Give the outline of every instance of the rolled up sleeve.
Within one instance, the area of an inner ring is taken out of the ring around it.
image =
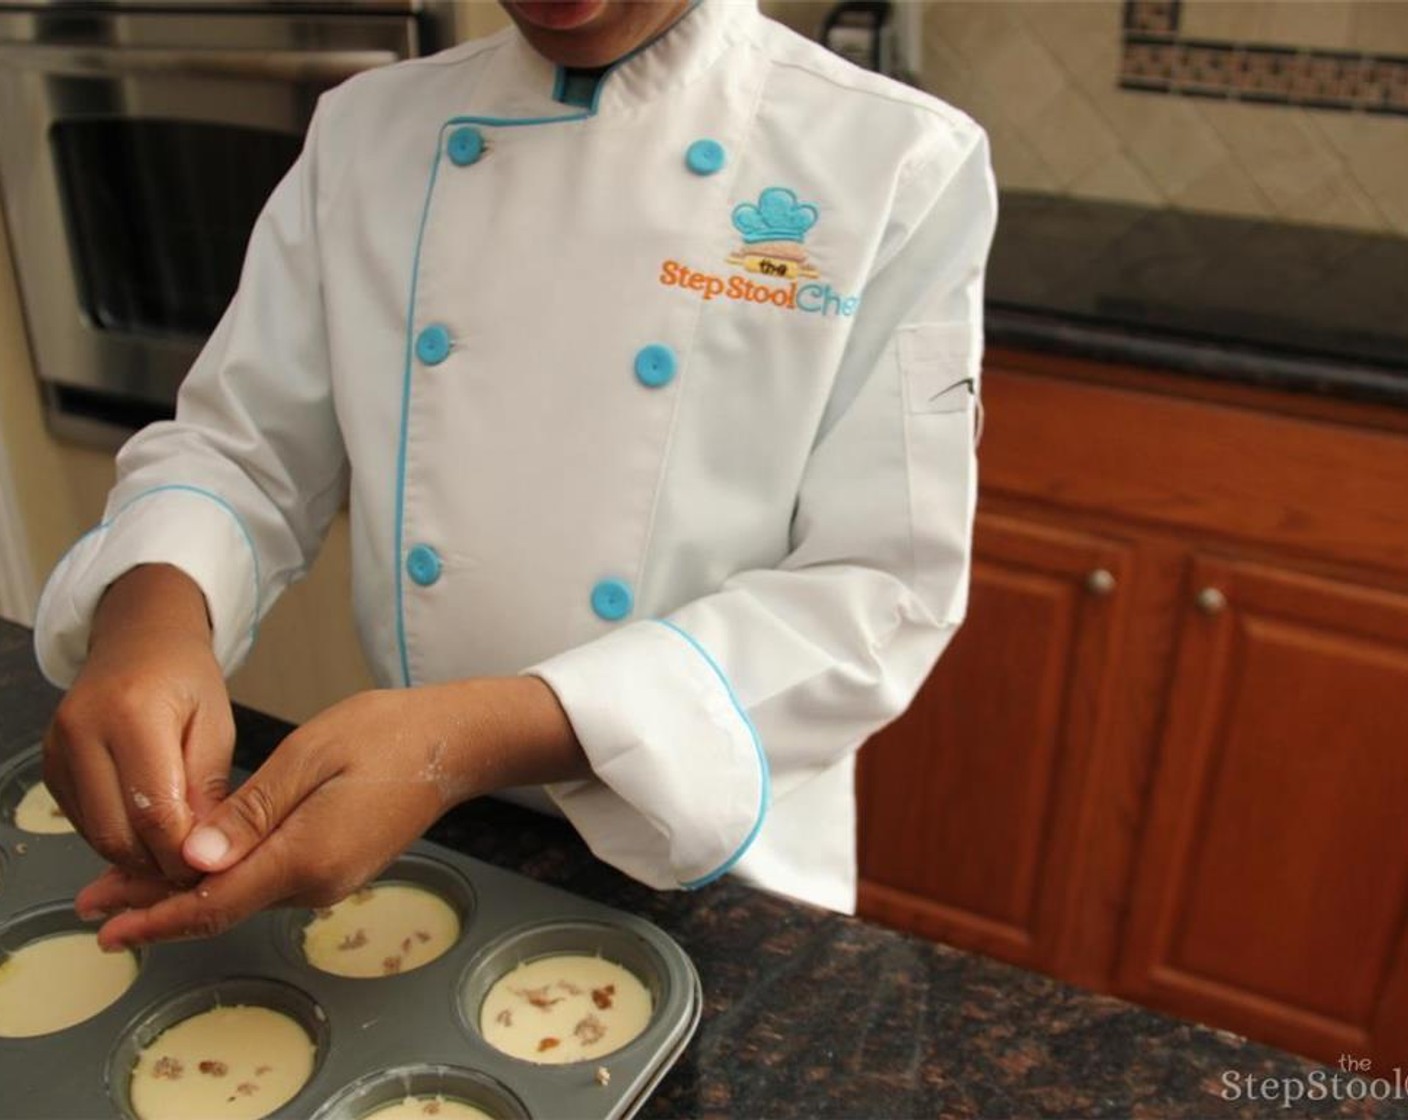
[[[250,531],[229,502],[210,491],[184,484],[166,484],[137,494],[74,545],[52,573],[40,603],[36,648],[41,669],[48,679],[65,688],[73,682],[86,657],[91,621],[104,590],[119,577],[141,564],[158,563],[177,567],[196,583],[205,597],[211,621],[215,655],[222,665],[237,665],[247,654],[257,629],[260,578],[258,556]]]
[[[769,764],[753,724],[719,665],[678,625],[665,620],[634,624],[535,668],[557,693],[592,764],[596,779],[555,785],[549,793],[600,855],[627,873],[658,888],[699,886],[733,866],[761,827],[770,795]],[[708,797],[708,792],[722,786],[731,792],[727,798]]]

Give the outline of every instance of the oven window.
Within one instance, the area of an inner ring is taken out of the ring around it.
[[[57,122],[50,132],[84,309],[93,324],[102,329],[127,333],[209,335],[235,292],[249,233],[267,198],[298,155],[302,138],[284,133],[184,121],[100,118]]]

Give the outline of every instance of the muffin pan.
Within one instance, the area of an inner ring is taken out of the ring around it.
[[[216,1006],[255,1005],[281,1012],[300,1024],[317,1047],[312,1075],[303,1089],[270,1117],[356,1120],[405,1097],[441,1096],[468,1103],[501,1120],[598,1117],[609,1120],[633,1115],[684,1049],[698,1024],[701,1002],[698,977],[688,957],[672,939],[644,920],[425,842],[418,842],[376,880],[409,884],[435,892],[453,907],[460,921],[460,936],[445,954],[411,971],[374,978],[343,977],[318,970],[303,958],[302,931],[314,913],[289,909],[260,914],[215,939],[155,945],[138,953],[138,978],[116,1002],[83,1023],[48,1035],[0,1040],[0,1120],[112,1117],[134,1120],[127,1089],[138,1053],[170,1026]],[[488,1045],[479,1030],[479,1006],[493,982],[524,961],[561,954],[599,955],[631,971],[652,994],[652,1017],[641,1036],[599,1058],[557,1066],[511,1058]],[[37,748],[0,763],[0,954],[41,936],[84,928],[72,915],[71,899],[105,865],[76,834],[46,835],[23,832],[14,827],[13,808],[40,773]]]

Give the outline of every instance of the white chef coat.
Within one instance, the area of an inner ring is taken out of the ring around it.
[[[254,227],[237,294],[184,383],[175,421],[152,425],[124,446],[104,520],[60,561],[40,602],[36,648],[46,675],[66,686],[82,666],[94,605],[109,582],[144,561],[177,565],[205,592],[219,663],[233,672],[279,592],[306,572],[344,495],[350,506],[356,624],[375,677],[387,687],[524,671],[542,677],[562,702],[595,774],[546,791],[600,857],[656,888],[699,886],[730,870],[761,886],[848,912],[855,903],[853,757],[861,742],[907,706],[965,613],[975,492],[973,414],[979,374],[982,276],[996,213],[985,135],[967,116],[933,98],[854,67],[733,0],[705,0],[663,36],[610,70],[586,108],[557,101],[564,77],[514,30],[359,76],[320,98],[302,153]]]

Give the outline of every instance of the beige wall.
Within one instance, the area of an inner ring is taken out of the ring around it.
[[[73,540],[100,518],[113,472],[111,455],[58,441],[45,428],[21,317],[4,225],[0,222],[0,425],[0,448],[9,458],[36,575],[41,582]],[[287,594],[263,623],[259,643],[248,663],[232,681],[232,692],[237,700],[294,720],[302,720],[338,698],[370,684],[355,638],[349,611],[350,585],[346,516],[337,521],[311,577]]]
[[[110,454],[62,447],[43,428],[38,388],[33,377],[5,228],[0,222],[0,421],[4,426],[0,438],[9,461],[36,579],[40,581],[82,528],[99,519],[105,493],[113,478]]]
[[[990,133],[999,183],[1004,187],[1290,222],[1408,235],[1408,117],[1248,104],[1120,90],[1117,83],[1123,4],[1118,0],[943,0],[924,4],[922,86],[973,115]],[[1367,0],[1297,0],[1284,2],[1192,0],[1183,7],[1181,35],[1219,40],[1408,55],[1408,3]],[[764,10],[811,34],[827,4],[789,0],[763,4]]]

